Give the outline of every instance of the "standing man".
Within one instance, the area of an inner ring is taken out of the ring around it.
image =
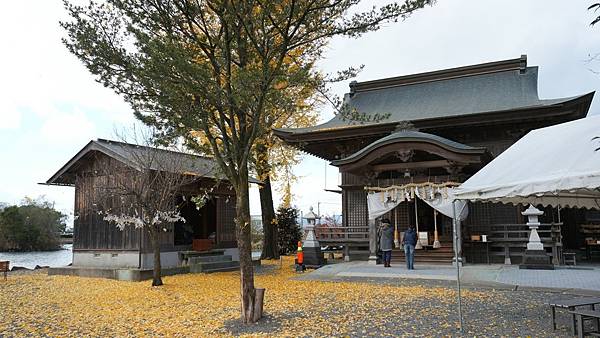
[[[403,242],[407,267],[407,269],[412,270],[414,269],[414,260],[415,246],[417,242],[417,234],[415,229],[413,225],[409,225],[409,228],[404,232]]]
[[[393,247],[394,237],[394,229],[391,225],[389,219],[383,219],[381,225],[381,229],[380,242],[379,244],[383,254],[384,267],[391,267],[390,262],[391,264],[391,255]]]

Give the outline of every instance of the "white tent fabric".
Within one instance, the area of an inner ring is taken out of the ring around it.
[[[454,197],[461,200],[482,201],[495,201],[507,203],[527,203],[557,206],[566,206],[588,208],[600,208],[600,137],[600,116],[593,116],[582,119],[531,131],[456,189]]]
[[[423,199],[423,201],[439,212],[448,217],[453,218],[453,201],[454,197],[453,188],[448,190],[449,197],[446,199],[439,196],[435,199],[431,200]],[[460,200],[456,200],[457,216],[460,221],[463,221],[467,218],[469,211],[466,201]]]
[[[388,198],[388,195],[384,192],[377,192],[367,194],[367,200],[369,220],[373,220],[383,215],[396,207],[403,200],[394,201]],[[453,219],[453,206],[452,201],[454,200],[452,188],[448,188],[448,198],[444,198],[439,195],[434,199],[430,199],[420,198],[433,208],[437,210],[441,213]],[[468,208],[465,201],[457,201],[457,210],[460,210],[458,217],[461,221],[466,219],[468,215]],[[416,196],[420,197],[417,191]]]

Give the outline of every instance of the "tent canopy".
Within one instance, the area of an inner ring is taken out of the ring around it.
[[[533,130],[501,154],[455,190],[455,198],[462,200],[502,202],[507,203],[527,203],[557,206],[564,206],[600,209],[600,116],[593,116],[549,127]]]

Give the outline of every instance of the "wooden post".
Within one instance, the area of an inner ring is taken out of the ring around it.
[[[395,225],[394,238],[394,244],[396,248],[399,248],[400,246],[398,228],[398,207],[397,205],[394,209],[395,213],[394,221]]]
[[[377,225],[375,220],[368,220],[369,232],[369,256],[368,263],[375,265],[377,264],[377,247],[378,243],[377,232]],[[346,258],[347,253],[346,248],[347,250],[347,244],[346,244],[344,248],[344,260],[348,261],[349,259]],[[347,238],[345,242],[348,243]]]
[[[415,221],[417,236],[417,242],[415,246],[415,249],[421,249],[423,248],[419,237],[419,231],[418,214],[417,199],[416,195],[414,199],[415,203]]]
[[[433,248],[440,248],[441,246],[438,235],[437,218],[437,211],[438,210],[434,209],[434,239]]]

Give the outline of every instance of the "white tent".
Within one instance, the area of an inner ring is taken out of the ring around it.
[[[455,198],[461,200],[497,201],[507,203],[527,203],[567,207],[600,208],[600,116],[593,116],[549,127],[533,130],[505,151],[455,190]]]

